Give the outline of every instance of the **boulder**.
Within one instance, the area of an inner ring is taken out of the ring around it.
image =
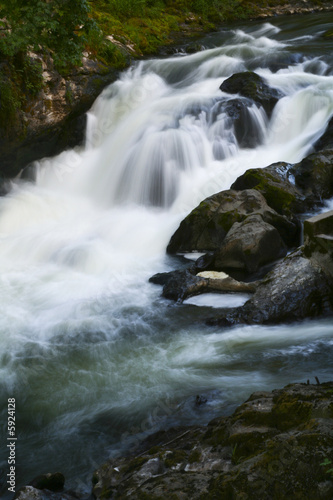
[[[241,72],[233,75],[222,83],[220,87],[220,90],[229,94],[238,94],[251,100],[256,104],[263,107],[269,117],[270,117],[277,102],[284,95],[276,89],[269,87],[263,78],[253,72]]]
[[[282,238],[289,243],[291,239],[295,241],[295,235],[299,235],[297,225],[286,217],[277,213],[267,205],[266,201],[262,194],[255,190],[249,189],[250,190],[239,191],[229,190],[218,193],[206,199],[187,216],[181,223],[169,242],[167,249],[168,253],[199,251],[215,251],[220,249],[227,234],[235,222],[242,222],[250,215],[260,215],[263,221],[275,227],[279,232]]]
[[[333,280],[333,210],[318,215],[304,221],[304,254],[318,264],[327,275]]]
[[[303,212],[308,208],[306,204],[305,197],[299,188],[296,187],[290,180],[291,176],[290,171],[291,165],[283,162],[279,162],[264,168],[257,168],[249,169],[232,184],[231,189],[237,190],[252,189],[258,190],[265,198],[269,206],[279,213],[290,217]]]
[[[245,270],[249,273],[256,272],[260,266],[278,259],[286,255],[286,247],[276,228],[264,221],[260,215],[253,215],[248,217],[240,223],[235,222],[227,234],[222,246],[214,255],[214,269],[230,269]]]
[[[262,129],[251,110],[255,105],[250,99],[243,98],[218,101],[210,111],[209,120],[212,124],[219,119],[220,115],[224,114],[228,118],[225,123],[228,128],[233,129],[235,137],[240,148],[253,148],[259,145],[263,139]]]
[[[232,323],[263,324],[276,324],[333,314],[333,293],[332,280],[324,273],[320,267],[304,256],[302,249],[298,249],[276,265],[274,269],[264,278],[257,288],[256,292],[245,305],[228,313],[227,320]],[[225,323],[226,317],[211,319],[210,324]]]
[[[331,118],[331,119],[327,125],[326,129],[324,133],[318,141],[316,142],[315,147],[316,151],[320,151],[328,149],[332,150],[333,148],[333,118]]]
[[[192,273],[188,269],[184,270],[179,270],[168,273],[160,273],[150,278],[149,282],[163,285],[163,290],[162,294],[165,298],[180,302],[193,295],[196,295],[206,290],[208,286],[208,280],[205,279]]]
[[[333,197],[333,150],[326,150],[312,154],[303,159],[300,163],[296,164],[290,169],[290,173],[294,175],[296,184],[305,194],[312,205],[321,203],[322,199],[327,199]]]
[[[174,428],[154,434],[141,443],[136,455],[111,459],[96,470],[93,476],[93,495],[96,500],[107,498],[190,498],[195,500],[234,499],[261,499],[265,500],[287,498],[332,500],[333,494],[333,479],[330,472],[333,447],[333,413],[332,404],[333,382],[318,385],[304,384],[291,384],[284,388],[270,392],[257,391],[230,416],[216,418],[205,427]]]

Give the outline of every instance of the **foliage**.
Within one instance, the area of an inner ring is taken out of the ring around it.
[[[95,24],[89,17],[89,7],[86,0],[54,0],[50,1],[45,0],[0,0],[0,16],[2,20],[2,35],[0,39],[0,56],[13,57],[21,53],[25,53],[31,49],[37,51],[41,48],[50,52],[57,66],[63,67],[69,64],[79,64],[81,57],[86,35],[91,29],[95,29]]]
[[[330,459],[326,458],[325,458],[323,462],[320,465],[324,467],[325,467],[326,471],[325,470],[326,474],[330,474],[333,478],[333,467],[327,468],[332,465],[332,461]]]

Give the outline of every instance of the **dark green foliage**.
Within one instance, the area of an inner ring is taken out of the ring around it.
[[[38,51],[42,48],[50,53],[54,59],[56,65],[60,68],[69,65],[74,65],[80,62],[87,33],[95,28],[95,24],[89,17],[89,7],[86,0],[55,0],[51,2],[43,0],[0,0],[0,18],[3,18],[2,25],[2,35],[0,39],[0,54],[2,58],[14,57],[21,53],[25,53],[29,50]]]

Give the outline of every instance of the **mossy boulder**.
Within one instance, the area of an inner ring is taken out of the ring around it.
[[[296,225],[286,217],[279,214],[267,205],[265,198],[256,190],[249,189],[243,191],[227,190],[216,194],[206,199],[187,216],[181,223],[179,227],[172,237],[167,248],[168,253],[200,251],[215,251],[220,249],[228,232],[235,222],[239,223],[243,221],[250,215],[260,215],[263,221],[275,227],[279,232],[283,240],[285,240],[289,243],[290,238],[294,238],[298,233],[298,229]]]
[[[253,72],[241,72],[233,75],[221,84],[220,89],[222,91],[229,94],[238,94],[249,99],[259,106],[263,107],[269,117],[270,117],[275,106],[278,101],[283,95],[281,92],[270,87],[261,76]]]
[[[252,189],[258,190],[265,198],[269,206],[279,213],[293,218],[295,214],[299,214],[303,212],[307,209],[305,197],[301,191],[291,182],[289,173],[291,165],[283,162],[279,162],[264,168],[257,168],[249,169],[232,184],[231,189],[237,190]]]

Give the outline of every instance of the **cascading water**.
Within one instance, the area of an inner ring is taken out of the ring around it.
[[[208,48],[190,56],[181,53],[169,59],[140,62],[101,94],[89,114],[85,146],[37,163],[36,183],[15,182],[9,194],[0,200],[0,315],[1,409],[6,407],[9,396],[17,399],[18,468],[17,475],[20,486],[42,472],[63,470],[71,487],[89,491],[92,470],[107,457],[128,449],[138,438],[163,426],[209,421],[213,416],[228,412],[254,389],[268,389],[316,375],[323,381],[332,378],[333,327],[326,321],[276,327],[209,328],[196,321],[203,316],[195,301],[179,308],[160,298],[160,289],[147,282],[151,275],[180,265],[164,255],[167,242],[182,218],[205,197],[226,188],[249,167],[263,167],[278,161],[297,162],[310,152],[314,141],[322,134],[333,112],[332,44],[320,38],[328,23],[327,17],[311,16],[297,19],[275,20],[273,24],[255,24],[210,35],[201,42]],[[238,99],[243,127],[235,127],[228,111],[235,97],[219,91],[220,84],[233,73],[253,69],[284,94],[269,120],[263,109]],[[200,391],[209,399],[204,408],[194,407],[193,398]],[[216,305],[226,305],[231,296],[215,296]],[[6,470],[6,452],[1,457],[4,474]],[[6,421],[6,410],[0,414],[3,425]]]

